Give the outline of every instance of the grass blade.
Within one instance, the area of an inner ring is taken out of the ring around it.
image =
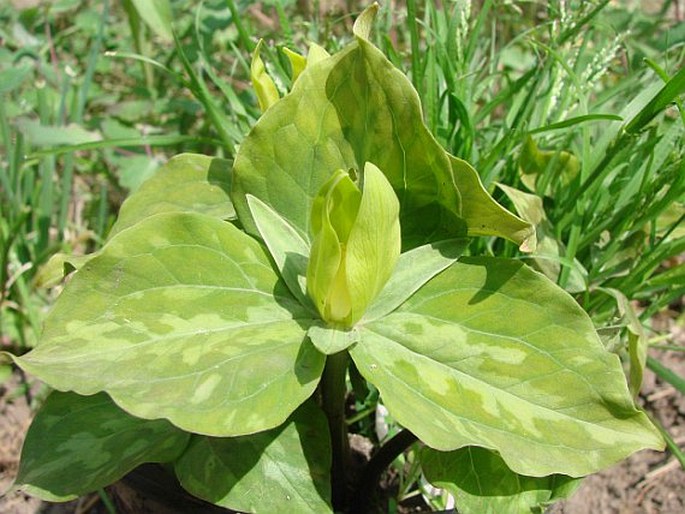
[[[685,68],[682,68],[675,76],[671,78],[643,109],[632,119],[628,123],[625,127],[625,131],[630,134],[635,134],[640,132],[647,124],[670,104],[676,101],[681,94],[685,93]]]

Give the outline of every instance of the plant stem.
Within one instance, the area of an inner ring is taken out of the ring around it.
[[[345,351],[328,356],[321,383],[322,407],[328,420],[332,449],[332,465],[331,470],[332,492],[332,501],[334,510],[345,510],[347,486],[347,472],[350,462],[350,451],[345,414],[346,378],[347,365],[349,357]]]
[[[354,500],[355,504],[353,512],[363,514],[369,511],[375,490],[378,485],[383,471],[401,454],[410,446],[417,441],[417,437],[408,430],[404,429],[394,436],[375,453],[365,467],[356,485],[354,493]]]

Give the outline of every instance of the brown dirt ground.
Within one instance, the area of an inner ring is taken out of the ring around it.
[[[670,454],[643,450],[625,461],[609,469],[587,478],[573,497],[550,508],[547,514],[681,514],[685,512],[685,472]],[[13,378],[0,386],[0,494],[8,489],[17,471],[21,444],[30,420],[31,413],[26,396],[16,394],[21,379],[16,373]],[[685,447],[685,397],[668,384],[661,381],[647,370],[640,399],[647,410],[668,429],[670,434],[681,448]],[[52,504],[18,493],[9,493],[0,497],[0,514],[101,514],[106,512],[97,494],[64,504]],[[682,376],[685,376],[685,354],[681,352],[660,352],[652,354]],[[685,327],[676,321],[675,315],[657,321],[671,333],[673,342],[685,344]]]

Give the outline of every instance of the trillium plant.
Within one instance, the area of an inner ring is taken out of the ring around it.
[[[312,513],[365,510],[378,462],[391,461],[411,444],[426,481],[453,493],[460,512],[527,512],[571,493],[580,478],[611,465],[640,449],[663,447],[659,433],[635,406],[619,358],[605,350],[587,315],[565,291],[518,260],[464,255],[471,236],[500,236],[531,250],[535,243],[535,229],[494,202],[469,164],[446,153],[424,126],[417,92],[368,39],[377,6],[372,6],[356,19],[353,42],[332,56],[314,44],[305,58],[290,52],[294,73],[293,87],[282,99],[256,54],[251,72],[264,113],[246,138],[233,162],[191,154],[177,156],[126,201],[104,247],[76,271],[47,319],[40,344],[14,362],[55,389],[34,418],[25,442],[16,487],[44,499],[64,501],[113,483],[142,463],[164,463],[191,495],[236,511]],[[376,392],[400,431],[363,468],[353,467],[345,416],[352,383]]]

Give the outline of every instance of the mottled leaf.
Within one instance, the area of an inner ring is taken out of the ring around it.
[[[419,98],[408,79],[387,60],[380,51],[367,41],[359,38],[333,57],[313,59],[300,75],[291,92],[276,103],[263,115],[241,145],[234,167],[234,190],[232,195],[240,220],[250,233],[258,233],[244,196],[249,193],[272,207],[301,233],[309,234],[312,201],[322,186],[336,170],[361,169],[370,161],[385,174],[400,200],[403,245],[408,248],[422,244],[427,240],[445,239],[444,234],[464,235],[464,227],[459,217],[460,200],[454,184],[449,159],[423,123]]]
[[[194,495],[221,506],[243,512],[276,513],[294,512],[315,514],[332,512],[330,501],[330,473],[331,455],[328,427],[323,413],[313,404],[305,402],[286,423],[278,428],[256,434],[233,438],[215,438],[198,436],[193,439],[188,449],[175,465],[176,473],[183,487]]]
[[[231,161],[194,154],[182,154],[172,158],[123,203],[117,220],[110,233],[110,237],[144,219],[161,212],[195,212],[205,214],[220,219],[235,219],[235,213],[229,195],[231,180]]]
[[[102,393],[92,396],[82,396],[72,393],[53,392],[35,416],[26,436],[22,450],[20,469],[14,487],[42,499],[52,501],[66,501],[97,490],[116,481],[139,465],[148,462],[170,462],[183,453],[190,435],[181,431],[165,420],[144,420],[131,416],[117,407],[107,395]]]
[[[166,418],[187,431],[219,436],[240,435],[278,427],[296,407],[312,394],[322,372],[325,358],[304,337],[312,316],[294,299],[272,268],[266,252],[256,241],[228,223],[202,214],[168,213],[150,217],[111,239],[99,255],[86,264],[74,277],[60,297],[46,322],[40,346],[17,360],[24,369],[35,374],[56,389],[88,394],[106,390],[121,407],[141,418]]]
[[[408,251],[400,255],[398,262],[392,275],[380,294],[367,310],[363,317],[364,322],[371,321],[382,317],[393,311],[408,299],[428,281],[448,267],[459,258],[469,243],[469,239],[463,238],[462,239],[448,240],[428,244]]]
[[[382,319],[360,326],[361,342],[349,350],[361,374],[380,390],[384,403],[394,417],[429,446],[439,450],[452,450],[474,445],[497,450],[512,471],[529,476],[545,476],[556,472],[579,477],[610,465],[643,448],[660,448],[664,445],[658,432],[633,404],[618,358],[603,348],[586,313],[567,294],[543,276],[515,261],[490,258],[463,258],[430,281],[399,308]]]
[[[478,447],[468,447],[451,452],[440,452],[426,447],[421,451],[421,465],[427,480],[435,486],[446,490],[453,495],[457,508],[461,514],[523,514],[535,512],[544,512],[545,507],[556,500],[568,497],[580,485],[580,480],[557,474],[543,477],[530,477],[517,474],[511,471],[497,453]]]

